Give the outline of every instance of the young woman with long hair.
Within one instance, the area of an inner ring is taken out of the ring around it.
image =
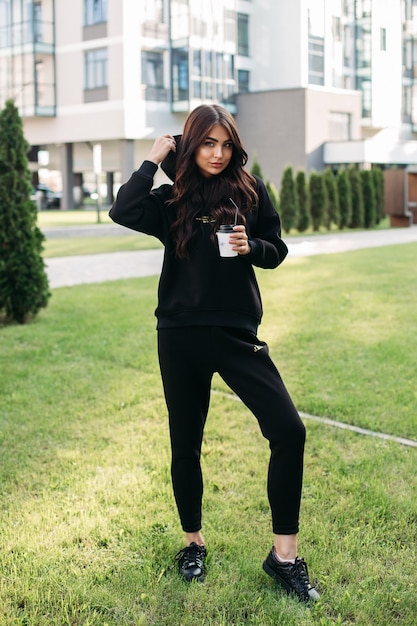
[[[234,119],[222,106],[200,105],[187,116],[181,138],[166,134],[156,139],[147,159],[120,189],[109,214],[114,221],[129,228],[155,236],[165,245],[164,260],[158,288],[157,322],[159,362],[168,412],[172,455],[171,471],[174,494],[186,544],[177,556],[180,575],[187,581],[204,579],[206,550],[202,529],[202,506],[203,484],[200,459],[204,427],[209,407],[212,375],[217,372],[257,418],[262,434],[269,442],[271,453],[268,471],[268,496],[271,509],[274,544],[263,564],[263,569],[289,593],[295,593],[302,602],[316,599],[320,596],[310,582],[305,562],[297,556],[297,539],[302,483],[305,428],[274,364],[270,358],[267,344],[256,336],[262,316],[261,298],[253,267],[275,269],[287,256],[287,248],[281,237],[280,219],[261,180],[246,171],[247,156]],[[227,258],[220,256],[216,232],[224,224],[232,226],[229,241],[235,255]],[[153,189],[153,179],[159,165],[172,177],[173,182]]]

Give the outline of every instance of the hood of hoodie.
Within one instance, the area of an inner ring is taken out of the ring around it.
[[[161,168],[168,177],[174,182],[175,180],[176,173],[177,155],[181,138],[181,135],[175,135],[174,138],[176,142],[176,152],[171,150],[165,159],[161,163]]]

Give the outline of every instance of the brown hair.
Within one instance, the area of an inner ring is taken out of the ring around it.
[[[176,219],[172,226],[172,230],[177,258],[189,258],[189,246],[196,231],[196,216],[203,206],[208,211],[213,222],[212,239],[219,223],[233,223],[235,211],[231,199],[238,205],[240,214],[240,223],[245,223],[245,214],[254,209],[258,204],[255,178],[243,168],[249,159],[244,148],[234,119],[228,111],[218,104],[211,105],[201,105],[192,111],[186,119],[181,140],[177,149],[177,170],[170,204],[175,204],[177,211]],[[221,173],[208,179],[201,174],[195,161],[195,152],[209,135],[209,131],[216,124],[222,125],[229,134],[233,145],[232,159],[226,169]]]

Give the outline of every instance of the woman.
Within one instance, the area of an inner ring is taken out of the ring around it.
[[[269,441],[271,453],[268,475],[268,495],[271,508],[274,545],[263,565],[264,570],[281,584],[288,593],[294,593],[303,601],[318,599],[318,593],[310,584],[305,562],[297,557],[297,539],[302,480],[305,428],[269,355],[267,344],[256,337],[262,314],[262,304],[253,266],[273,269],[281,263],[287,254],[287,247],[281,239],[280,220],[263,183],[244,169],[247,159],[234,119],[225,109],[217,105],[200,105],[188,115],[180,141],[167,134],[156,139],[147,159],[120,190],[109,214],[114,221],[132,229],[155,236],[165,245],[165,252],[158,292],[157,320],[159,361],[169,418],[172,458],[171,470],[174,494],[187,546],[177,554],[180,575],[187,581],[204,579],[206,550],[202,530],[202,504],[203,484],[200,461],[203,432],[209,406],[211,380],[214,372],[218,373],[255,415],[265,438]],[[215,231],[223,224],[235,225],[229,239],[236,257],[224,258],[219,255]],[[173,185],[166,184],[152,190],[153,178],[160,164],[167,173],[172,160],[176,161]]]

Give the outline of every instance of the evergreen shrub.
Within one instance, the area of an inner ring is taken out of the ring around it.
[[[337,177],[337,183],[339,199],[340,215],[339,228],[342,229],[348,227],[351,222],[352,210],[351,188],[349,178],[346,169],[339,169]]]
[[[299,210],[298,215],[297,230],[300,232],[304,232],[309,228],[311,220],[308,190],[305,172],[303,170],[299,170],[296,175],[295,183]]]
[[[42,256],[44,236],[37,226],[37,207],[30,197],[31,192],[30,175],[27,155],[28,145],[24,137],[22,123],[18,110],[12,100],[8,100],[4,108],[0,113],[0,316],[3,321],[24,323],[36,315],[42,307],[46,307],[50,296],[48,281]]]
[[[310,175],[309,184],[310,209],[313,227],[313,231],[318,231],[322,223],[327,210],[327,196],[325,186],[323,180],[323,176],[314,171],[313,170]]]
[[[289,233],[291,229],[297,227],[298,207],[295,183],[293,175],[293,170],[291,166],[289,166],[284,170],[281,182],[280,199],[280,213],[283,230],[287,233]]]

